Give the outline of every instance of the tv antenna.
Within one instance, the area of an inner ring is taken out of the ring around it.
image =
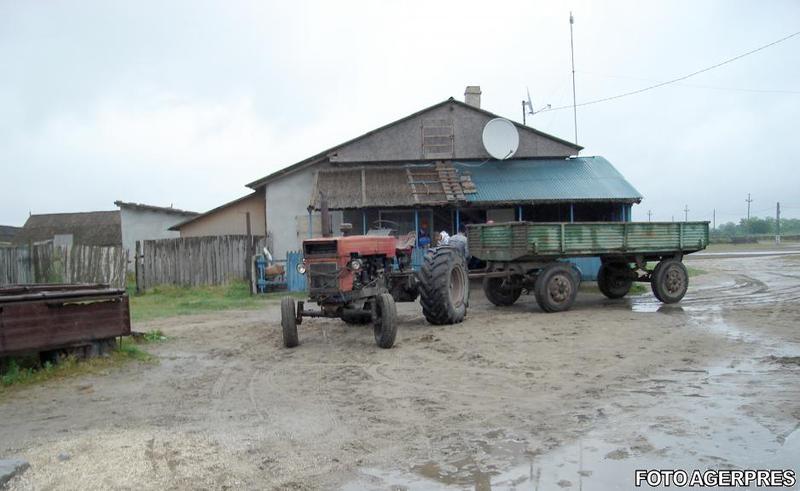
[[[547,104],[540,108],[535,110],[533,106],[532,100],[530,94],[529,88],[526,87],[527,96],[527,100],[522,100],[522,106],[523,124],[526,125],[526,119],[527,115],[534,115],[538,113],[551,108],[551,104]]]

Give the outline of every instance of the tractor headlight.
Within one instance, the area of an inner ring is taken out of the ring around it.
[[[306,272],[306,267],[305,263],[302,262],[297,264],[296,269],[299,274],[304,275]]]
[[[355,272],[360,271],[363,265],[361,260],[359,259],[352,259],[348,264],[348,269]]]

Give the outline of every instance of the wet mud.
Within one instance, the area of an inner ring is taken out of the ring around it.
[[[369,327],[349,327],[335,320],[311,319],[300,326],[301,346],[291,351],[280,347],[278,304],[258,312],[230,312],[155,321],[136,326],[137,330],[160,329],[173,339],[152,349],[161,359],[158,365],[132,365],[106,374],[56,382],[20,391],[0,402],[0,454],[27,458],[33,467],[12,483],[12,489],[134,487],[138,489],[239,488],[278,489],[631,489],[635,468],[779,468],[796,466],[800,448],[800,258],[791,255],[728,258],[708,255],[690,263],[709,273],[691,279],[689,292],[681,304],[662,306],[650,293],[613,301],[582,291],[573,311],[544,315],[529,295],[508,309],[493,307],[475,290],[467,322],[454,326],[427,326],[416,304],[401,304],[397,347],[382,351],[374,345]],[[64,451],[72,457],[66,462],[57,458]]]

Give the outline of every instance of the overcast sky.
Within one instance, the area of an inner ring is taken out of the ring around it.
[[[249,192],[244,184],[334,145],[452,96],[462,100],[465,85],[481,85],[484,109],[521,121],[520,102],[529,86],[535,106],[571,104],[569,10],[575,14],[575,51],[578,103],[633,90],[698,70],[800,30],[800,1],[524,2],[280,2],[116,1],[0,1],[0,224],[22,225],[30,213],[112,210],[115,199],[204,211]],[[774,215],[775,201],[781,201],[784,217],[800,217],[800,163],[795,146],[800,139],[800,36],[678,84],[578,110],[578,138],[585,155],[605,155],[646,198],[634,208],[634,219],[681,219],[687,204],[690,219],[709,219],[716,207],[718,224],[745,215],[747,192],[752,193],[754,215]],[[528,125],[565,139],[573,140],[572,110],[536,114]]]

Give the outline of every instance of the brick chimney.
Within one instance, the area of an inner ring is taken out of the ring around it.
[[[467,86],[464,94],[465,98],[465,103],[469,105],[477,108],[481,108],[481,91],[480,86]]]

